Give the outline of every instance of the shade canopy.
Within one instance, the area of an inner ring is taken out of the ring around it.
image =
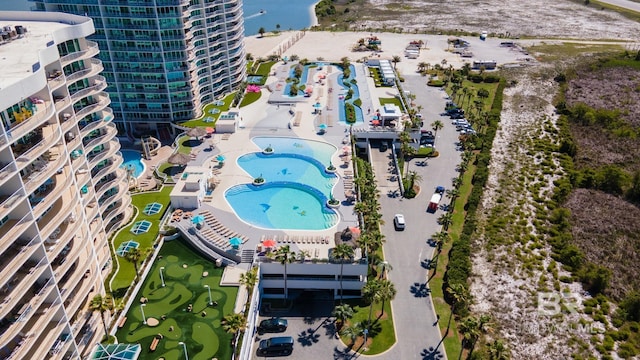
[[[211,134],[215,132],[215,129],[212,127],[207,127],[205,130],[207,134]]]
[[[320,108],[323,106],[318,102],[314,104],[313,107],[316,108]]]
[[[190,157],[188,155],[180,153],[175,153],[168,158],[168,162],[175,165],[186,165],[190,161]]]
[[[358,227],[350,227],[349,230],[354,234],[359,234],[361,233],[361,229]]]
[[[229,239],[229,244],[233,246],[238,246],[242,244],[242,239],[238,237],[233,237]]]
[[[220,162],[224,162],[226,158],[224,158],[226,157],[222,155],[218,155],[216,158],[217,161]]]
[[[274,247],[276,245],[276,241],[272,239],[268,239],[262,242],[263,246],[268,247]]]
[[[380,121],[378,120],[373,120],[372,123],[372,125],[376,125],[374,126],[380,125]]]
[[[327,125],[323,123],[324,124],[320,124],[319,127],[321,129],[326,129],[327,127]]]
[[[207,134],[206,130],[204,128],[200,127],[196,127],[189,129],[186,133],[188,136],[193,137],[197,137],[195,138],[201,137]]]
[[[192,223],[197,224],[202,223],[206,220],[205,219],[203,215],[197,215],[192,218]]]

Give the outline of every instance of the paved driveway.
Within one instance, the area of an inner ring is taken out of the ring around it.
[[[431,259],[434,248],[428,242],[431,235],[440,230],[437,219],[442,213],[440,209],[434,214],[426,212],[427,204],[437,185],[451,187],[452,180],[456,175],[455,168],[460,159],[460,153],[456,150],[457,134],[449,119],[438,115],[444,110],[446,94],[438,89],[426,87],[426,77],[416,76],[406,76],[402,88],[416,94],[416,104],[423,106],[424,128],[431,129],[430,123],[438,119],[444,123],[445,127],[437,133],[436,147],[440,154],[439,158],[427,159],[425,166],[418,166],[416,160],[410,162],[408,170],[417,172],[424,178],[420,184],[421,190],[415,199],[405,199],[393,196],[392,192],[398,189],[398,184],[389,180],[388,166],[390,151],[380,152],[375,148],[373,154],[375,171],[381,194],[380,202],[385,223],[382,230],[386,238],[384,249],[386,259],[394,268],[389,274],[389,278],[395,285],[398,292],[392,305],[398,343],[387,353],[379,356],[380,359],[433,359],[446,358],[442,347],[436,349],[440,341],[440,334],[431,300],[429,287],[427,283],[427,271],[424,265],[425,260]],[[396,212],[404,214],[407,228],[403,231],[395,231],[393,224],[393,216]],[[441,205],[449,200],[445,196]]]

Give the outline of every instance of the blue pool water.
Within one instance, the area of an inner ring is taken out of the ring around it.
[[[327,207],[326,203],[337,180],[335,174],[327,174],[324,170],[329,164],[332,155],[337,150],[335,146],[316,141],[282,137],[257,137],[252,140],[257,146],[257,152],[246,154],[238,158],[238,165],[253,178],[261,176],[267,181],[264,185],[242,184],[231,187],[225,193],[225,197],[238,216],[243,220],[257,227],[268,229],[308,230],[322,230],[334,226],[340,218],[335,211]],[[264,155],[260,151],[269,146],[275,150],[272,155]]]
[[[353,94],[351,98],[346,101],[352,104],[355,100],[360,98],[359,89],[357,84],[350,83],[351,80],[355,78],[355,68],[352,64],[350,67],[350,77],[344,80],[342,76],[338,76],[338,83],[343,90],[345,97],[349,89],[353,89]],[[339,107],[339,117],[340,121],[346,123],[346,114],[344,105],[345,103],[345,98],[339,100],[340,105]],[[354,105],[355,109],[356,120],[355,124],[360,124],[364,122],[364,118],[362,108]],[[345,82],[349,83],[350,86],[346,86]]]
[[[308,80],[308,73],[311,65],[304,65],[298,85],[299,90],[297,96],[304,96],[305,93],[304,89],[300,91],[300,87],[307,84]],[[285,96],[290,96],[289,94],[292,83],[287,81],[283,94]],[[295,78],[295,67],[296,66],[292,65],[289,74],[289,78]]]
[[[122,155],[124,161],[121,167],[126,169],[133,167],[134,169],[134,177],[139,178],[144,171],[144,165],[141,160],[143,155],[138,151],[132,150],[121,150]]]

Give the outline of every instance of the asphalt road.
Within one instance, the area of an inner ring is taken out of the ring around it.
[[[455,169],[460,160],[460,152],[456,150],[455,144],[458,140],[458,134],[448,118],[440,116],[446,102],[445,93],[439,89],[426,87],[426,78],[419,75],[406,76],[402,88],[416,94],[416,104],[423,107],[424,124],[423,129],[431,129],[431,122],[440,119],[446,127],[437,133],[436,146],[441,155],[437,158],[429,159],[424,166],[419,166],[420,160],[410,161],[409,170],[418,172],[422,176],[421,191],[415,199],[405,199],[391,194],[399,188],[397,184],[389,180],[388,164],[390,160],[390,150],[383,152],[373,149],[373,165],[381,195],[380,201],[385,224],[382,229],[387,241],[384,246],[385,258],[393,268],[388,277],[396,286],[397,294],[392,304],[394,320],[396,328],[397,343],[386,353],[377,357],[387,359],[441,359],[446,357],[442,346],[438,347],[441,337],[432,303],[425,262],[432,258],[434,247],[427,242],[433,234],[441,230],[441,226],[437,222],[437,218],[444,212],[440,209],[434,214],[426,212],[427,205],[436,187],[440,184],[450,189],[453,178],[457,176]],[[401,212],[405,217],[407,225],[405,231],[395,231],[393,224],[393,215]],[[444,204],[449,201],[445,196],[440,204]]]
[[[612,5],[624,8],[638,12],[640,12],[640,3],[627,0],[598,0],[598,1]]]

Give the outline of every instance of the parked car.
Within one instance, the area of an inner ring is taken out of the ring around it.
[[[449,115],[451,119],[464,119],[465,117],[464,113],[454,113]]]
[[[294,339],[288,335],[284,337],[274,337],[260,341],[257,351],[257,355],[261,356],[278,355],[289,355],[293,352]]]
[[[469,125],[469,123],[466,119],[462,118],[464,119],[453,119],[452,122],[453,125]]]
[[[435,142],[435,138],[433,137],[421,137],[419,143],[421,145],[433,145]]]
[[[282,332],[286,331],[288,324],[288,320],[277,317],[271,317],[273,318],[266,319],[261,321],[258,327],[258,333],[269,333]]]
[[[405,225],[406,225],[404,216],[401,214],[395,214],[394,217],[394,226],[396,231],[401,231],[405,229]]]

